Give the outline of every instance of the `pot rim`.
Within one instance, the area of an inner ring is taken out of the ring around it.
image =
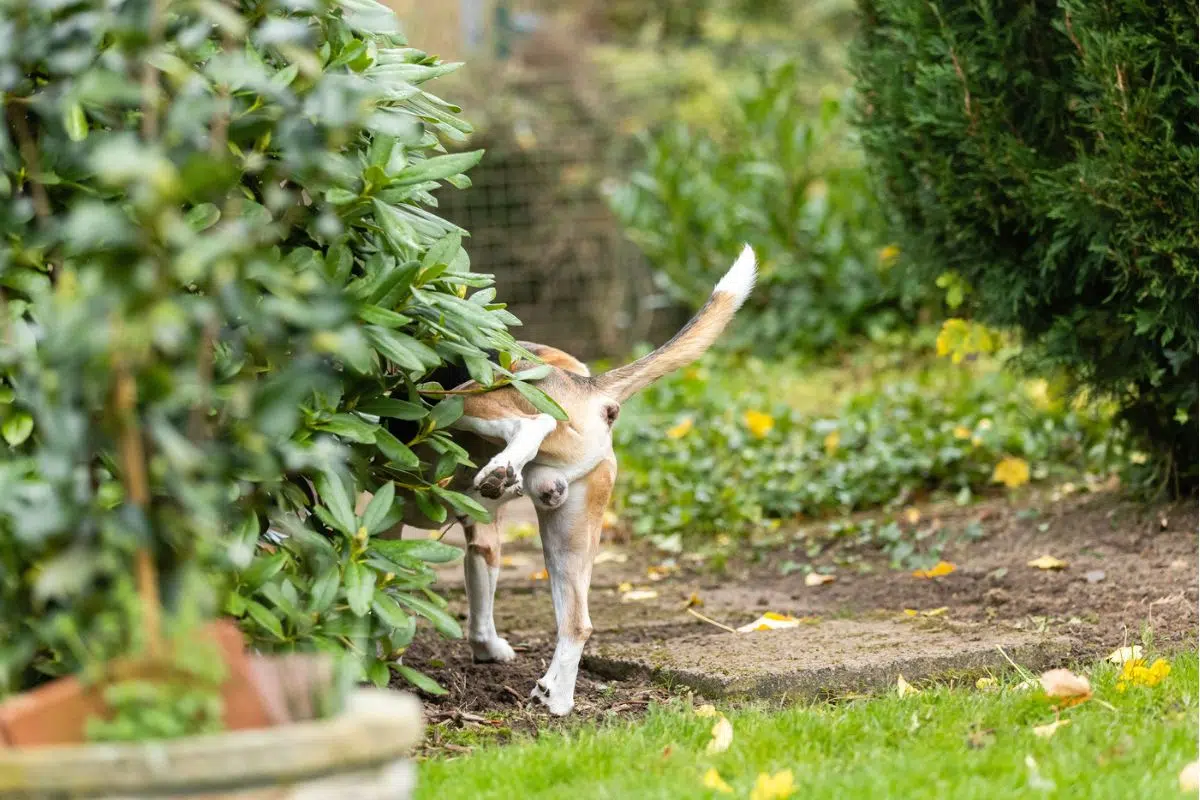
[[[177,739],[127,743],[101,743],[0,750],[0,796],[10,792],[59,792],[73,796],[106,796],[118,792],[214,791],[284,784],[384,765],[404,757],[420,740],[425,729],[419,701],[408,693],[360,687],[349,695],[344,712],[333,718]]]

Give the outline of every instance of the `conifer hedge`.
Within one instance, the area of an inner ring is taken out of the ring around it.
[[[1064,370],[1083,387],[1114,396],[1159,476],[1173,475],[1175,488],[1195,486],[1197,467],[1197,5],[1149,0],[1060,0],[1053,2],[910,0],[860,0],[862,23],[853,58],[859,90],[861,136],[888,206],[898,215],[906,245],[927,281],[950,269],[970,286],[971,313],[983,323],[1022,328],[1034,367]]]

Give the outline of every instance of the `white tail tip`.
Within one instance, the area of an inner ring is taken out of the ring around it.
[[[716,285],[714,293],[725,293],[734,296],[738,308],[742,305],[754,288],[757,273],[755,253],[749,245],[745,245],[744,249],[734,263]]]

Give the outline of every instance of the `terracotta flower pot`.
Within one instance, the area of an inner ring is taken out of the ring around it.
[[[419,702],[409,695],[385,690],[361,689],[351,695],[342,714],[335,717],[266,728],[152,742],[0,749],[0,796],[44,800],[68,798],[105,798],[112,800],[172,800],[331,800],[336,797],[357,800],[403,800],[410,796],[416,778],[412,764],[404,757],[421,738],[423,726]]]
[[[75,676],[55,680],[33,690],[13,697],[0,704],[0,748],[5,746],[26,748],[83,742],[87,718],[105,713],[105,706],[100,688],[86,685]],[[225,713],[224,723],[227,730],[240,730],[267,727],[273,723],[260,696],[250,655],[245,651],[243,636],[231,620],[219,620],[204,626],[203,635],[211,638],[219,647],[228,671],[222,690]],[[112,670],[123,678],[142,673],[138,667],[118,664]]]

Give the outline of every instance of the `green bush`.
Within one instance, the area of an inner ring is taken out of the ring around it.
[[[482,510],[439,484],[466,456],[445,430],[461,411],[461,399],[440,399],[420,383],[436,366],[460,360],[485,383],[508,374],[484,354],[499,350],[501,362],[520,352],[504,327],[514,319],[494,299],[487,277],[470,272],[460,232],[430,211],[441,180],[461,187],[479,152],[446,156],[440,140],[469,130],[452,105],[424,92],[419,85],[454,68],[405,45],[390,10],[372,0],[305,3],[42,3],[6,0],[0,20],[0,86],[6,113],[0,144],[0,422],[7,449],[0,467],[0,694],[137,649],[146,637],[133,575],[136,552],[151,552],[168,620],[204,619],[223,607],[260,646],[354,651],[370,679],[384,683],[391,669],[423,682],[400,658],[420,617],[450,636],[460,632],[435,593],[430,563],[454,558],[458,550],[433,541],[376,542],[371,535],[395,522],[405,502],[444,516],[446,504],[475,515]],[[419,433],[402,443],[380,426],[380,416],[417,421]],[[279,548],[259,542],[271,516],[289,535]],[[376,496],[364,515],[355,516],[352,498],[364,488]]]
[[[1196,5],[1139,0],[941,4],[915,0],[862,0],[862,33],[853,57],[861,100],[861,135],[886,199],[904,224],[904,243],[928,281],[949,268],[974,292],[967,299],[979,320],[1001,327],[1018,326],[1027,336],[1026,360],[1038,367],[1066,371],[1078,384],[1114,397],[1160,473],[1194,486],[1197,472],[1197,68]]]
[[[900,506],[931,492],[966,500],[1008,476],[1014,485],[1053,475],[1077,476],[1081,470],[1103,471],[1119,445],[1110,442],[1108,419],[1102,408],[1074,407],[1042,381],[1025,384],[993,366],[951,366],[943,362],[925,362],[895,371],[880,363],[865,368],[880,373],[841,400],[833,392],[805,398],[810,380],[832,383],[839,378],[826,371],[812,377],[796,365],[746,361],[710,356],[701,366],[666,378],[625,405],[615,439],[622,470],[615,506],[637,534],[733,534],[782,521],[817,518],[881,506]]]
[[[727,138],[720,139],[678,123],[646,138],[646,159],[642,170],[612,196],[612,204],[628,234],[666,278],[676,297],[696,306],[706,299],[728,256],[746,242],[754,246],[761,262],[760,282],[730,335],[733,343],[775,353],[821,350],[856,334],[885,332],[912,321],[920,295],[909,291],[894,248],[887,245],[885,215],[874,200],[867,175],[847,131],[840,102],[827,98],[816,113],[804,100],[805,88],[792,61],[765,72],[739,99]]]

